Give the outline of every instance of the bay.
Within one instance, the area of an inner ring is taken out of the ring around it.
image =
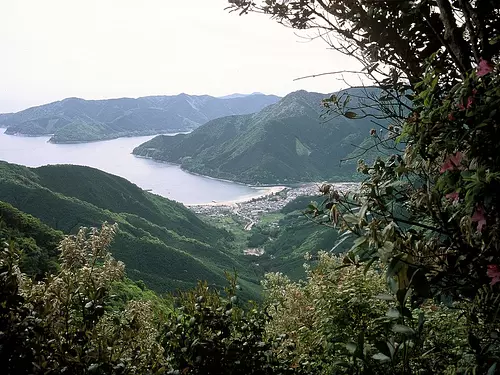
[[[150,136],[123,138],[90,143],[68,144],[53,144],[48,142],[50,137],[27,137],[7,135],[0,128],[0,160],[32,167],[37,167],[50,164],[73,164],[93,167],[115,175],[123,177],[144,189],[150,190],[154,193],[187,204],[199,204],[226,201],[240,201],[263,195],[268,190],[264,188],[256,188],[227,181],[223,181],[189,173],[183,170],[179,166],[136,157],[130,153],[136,146],[154,137]]]

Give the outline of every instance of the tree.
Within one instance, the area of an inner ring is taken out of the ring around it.
[[[500,27],[500,4],[494,0],[307,0],[229,0],[229,10],[245,14],[251,12],[259,12],[271,15],[273,19],[295,29],[316,31],[315,38],[321,38],[333,49],[347,55],[352,56],[362,63],[365,69],[365,73],[373,77],[383,77],[386,84],[395,84],[402,78],[413,86],[420,81],[422,75],[427,68],[426,61],[430,56],[437,55],[432,63],[434,68],[438,69],[452,81],[456,82],[465,76],[482,58],[489,61],[499,53],[500,45],[489,43],[499,35]]]
[[[113,309],[110,292],[113,283],[124,278],[124,265],[112,258],[108,250],[117,227],[105,223],[100,230],[82,228],[76,236],[66,236],[60,243],[60,271],[37,282],[20,272],[18,265],[19,255],[12,246],[6,246],[0,253],[0,358],[6,374],[154,374],[164,372],[163,350],[157,339],[159,335],[153,317],[153,309],[148,301],[129,301],[123,310]]]
[[[310,207],[308,214],[314,219],[337,228],[347,236],[354,237],[354,244],[345,258],[346,264],[361,265],[380,261],[385,264],[386,276],[401,314],[408,309],[412,311],[429,299],[460,303],[460,308],[468,319],[469,353],[475,360],[470,366],[480,373],[494,373],[500,364],[500,319],[497,313],[500,307],[500,156],[497,149],[500,142],[500,77],[498,65],[500,56],[500,2],[491,0],[380,1],[360,0],[281,0],[257,1],[231,1],[230,9],[244,13],[255,11],[270,14],[280,22],[297,29],[316,29],[330,46],[361,61],[365,72],[387,92],[378,99],[382,102],[401,91],[409,101],[409,110],[401,124],[401,131],[388,127],[386,135],[372,130],[372,136],[382,143],[389,138],[403,146],[403,152],[379,158],[371,165],[360,159],[358,170],[367,176],[357,193],[343,194],[326,184],[321,190],[325,196],[324,203]],[[349,98],[342,100],[334,96],[324,103],[331,112],[339,112],[350,118],[357,115],[346,111]]]
[[[414,311],[415,320],[409,310],[400,311],[395,300],[389,296],[383,274],[375,267],[366,271],[359,267],[344,267],[341,257],[320,253],[317,265],[313,268],[307,267],[307,279],[302,282],[293,282],[282,274],[268,274],[263,282],[267,310],[271,317],[267,326],[268,333],[273,337],[285,337],[284,346],[292,349],[281,354],[292,358],[296,364],[306,368],[313,374],[357,374],[361,373],[394,374],[404,373],[406,364],[416,373],[441,373],[455,370],[468,363],[465,349],[467,345],[466,319],[455,309],[431,302]],[[424,313],[427,318],[426,325],[417,316]],[[405,330],[401,324],[403,316],[409,328]]]

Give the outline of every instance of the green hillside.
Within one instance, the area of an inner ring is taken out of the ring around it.
[[[57,247],[63,236],[63,233],[55,230],[44,224],[38,219],[30,215],[24,213],[7,203],[0,201],[0,240],[14,244],[18,250],[22,250],[21,264],[21,270],[29,275],[38,278],[49,272],[54,272],[57,268]]]
[[[191,130],[210,120],[223,116],[253,113],[279,100],[277,96],[260,94],[224,99],[206,95],[198,96],[182,94],[174,96],[151,96],[134,99],[126,98],[103,100],[87,100],[76,98],[68,98],[61,101],[27,109],[17,113],[0,115],[0,127],[7,127],[6,134],[20,134],[33,136],[52,135],[51,142],[60,143],[85,142],[116,138],[126,136],[135,136]]]
[[[265,108],[257,114],[224,117],[209,122],[189,134],[181,134],[174,137],[158,136],[134,149],[135,155],[181,164],[184,169],[205,175],[248,183],[259,183],[268,184],[323,180],[350,180],[354,178],[356,165],[351,164],[341,165],[340,161],[354,151],[369,135],[370,129],[374,126],[369,118],[351,119],[339,116],[326,121],[321,115],[325,113],[320,101],[328,95],[303,91],[298,91],[288,95],[275,104]],[[349,89],[347,93],[353,96],[352,104],[359,97],[366,94],[366,89]]]
[[[330,227],[319,225],[306,218],[303,213],[312,201],[319,203],[324,199],[320,197],[302,196],[297,198],[286,205],[280,212],[283,216],[278,220],[268,224],[266,218],[252,228],[248,243],[249,247],[259,247],[264,249],[265,253],[259,260],[259,264],[268,272],[281,272],[294,279],[305,279],[304,269],[305,255],[309,254],[314,258],[319,251],[330,251],[335,247],[334,253],[339,253],[348,250],[352,244],[348,241],[336,246],[339,241],[339,234],[337,230]]]
[[[194,286],[199,279],[218,285],[225,284],[224,271],[238,270],[243,283],[249,293],[256,289],[254,276],[246,273],[245,260],[223,250],[232,242],[232,235],[225,231],[211,226],[201,221],[197,216],[180,204],[144,191],[124,179],[92,168],[68,165],[48,166],[33,169],[11,164],[0,162],[0,201],[7,202],[20,210],[38,218],[45,224],[65,233],[73,233],[81,226],[99,226],[105,221],[118,223],[120,231],[113,244],[112,252],[116,258],[125,262],[129,277],[136,280],[141,279],[150,287],[160,292]]]

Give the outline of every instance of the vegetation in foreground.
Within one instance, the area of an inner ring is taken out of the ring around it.
[[[342,266],[341,258],[321,253],[316,268],[307,270],[307,280],[296,284],[281,274],[269,274],[263,282],[266,300],[263,306],[241,303],[236,294],[239,286],[233,277],[228,276],[228,285],[223,295],[202,283],[192,290],[164,299],[153,296],[146,290],[133,293],[125,303],[119,303],[124,294],[113,294],[118,290],[131,289],[124,277],[124,264],[113,259],[108,249],[117,230],[116,225],[104,224],[100,230],[83,228],[75,235],[64,237],[60,244],[59,271],[36,282],[19,269],[19,253],[15,245],[5,246],[0,255],[0,358],[7,374],[235,374],[301,374],[358,373],[363,367],[370,366],[385,374],[401,373],[405,365],[424,373],[448,372],[470,366],[474,356],[467,352],[467,323],[456,307],[433,303],[421,306],[418,310],[403,310],[406,325],[397,324],[403,317],[396,301],[383,294],[389,292],[382,271]],[[359,344],[363,343],[363,352],[358,352]]]

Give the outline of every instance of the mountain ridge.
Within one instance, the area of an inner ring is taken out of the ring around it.
[[[369,119],[349,119],[345,117],[323,118],[324,108],[321,101],[331,95],[300,90],[289,94],[276,103],[266,107],[254,114],[228,116],[210,121],[190,133],[171,137],[158,136],[134,149],[133,154],[158,160],[180,164],[185,170],[213,177],[251,184],[277,184],[324,180],[341,181],[356,179],[356,166],[352,164],[339,166],[341,160],[352,153],[356,146],[366,140],[373,125]],[[338,95],[348,94],[357,97],[365,92],[367,88],[354,88],[339,92]]]
[[[266,106],[274,103],[280,98],[272,95],[255,95],[226,99],[222,99],[206,95],[190,95],[183,93],[172,96],[148,96],[136,98],[124,98],[89,100],[73,97],[42,105],[33,107],[11,114],[0,114],[0,127],[7,127],[5,134],[14,134],[34,136],[42,136],[51,135],[50,141],[56,143],[70,143],[87,142],[129,136],[149,135],[173,132],[190,131],[210,120],[227,115],[252,113],[260,110]]]
[[[88,167],[69,165],[52,165],[35,168],[0,162],[0,202],[5,202],[25,213],[37,218],[46,225],[67,234],[73,234],[81,227],[99,227],[103,222],[118,223],[119,231],[111,249],[115,257],[128,265],[127,274],[134,280],[142,280],[150,287],[160,292],[195,286],[197,280],[206,280],[221,287],[225,282],[224,271],[238,269],[248,292],[258,289],[254,276],[246,271],[247,263],[243,256],[239,257],[227,251],[233,239],[229,232],[212,226],[202,221],[191,211],[181,204],[145,191],[125,179]]]

